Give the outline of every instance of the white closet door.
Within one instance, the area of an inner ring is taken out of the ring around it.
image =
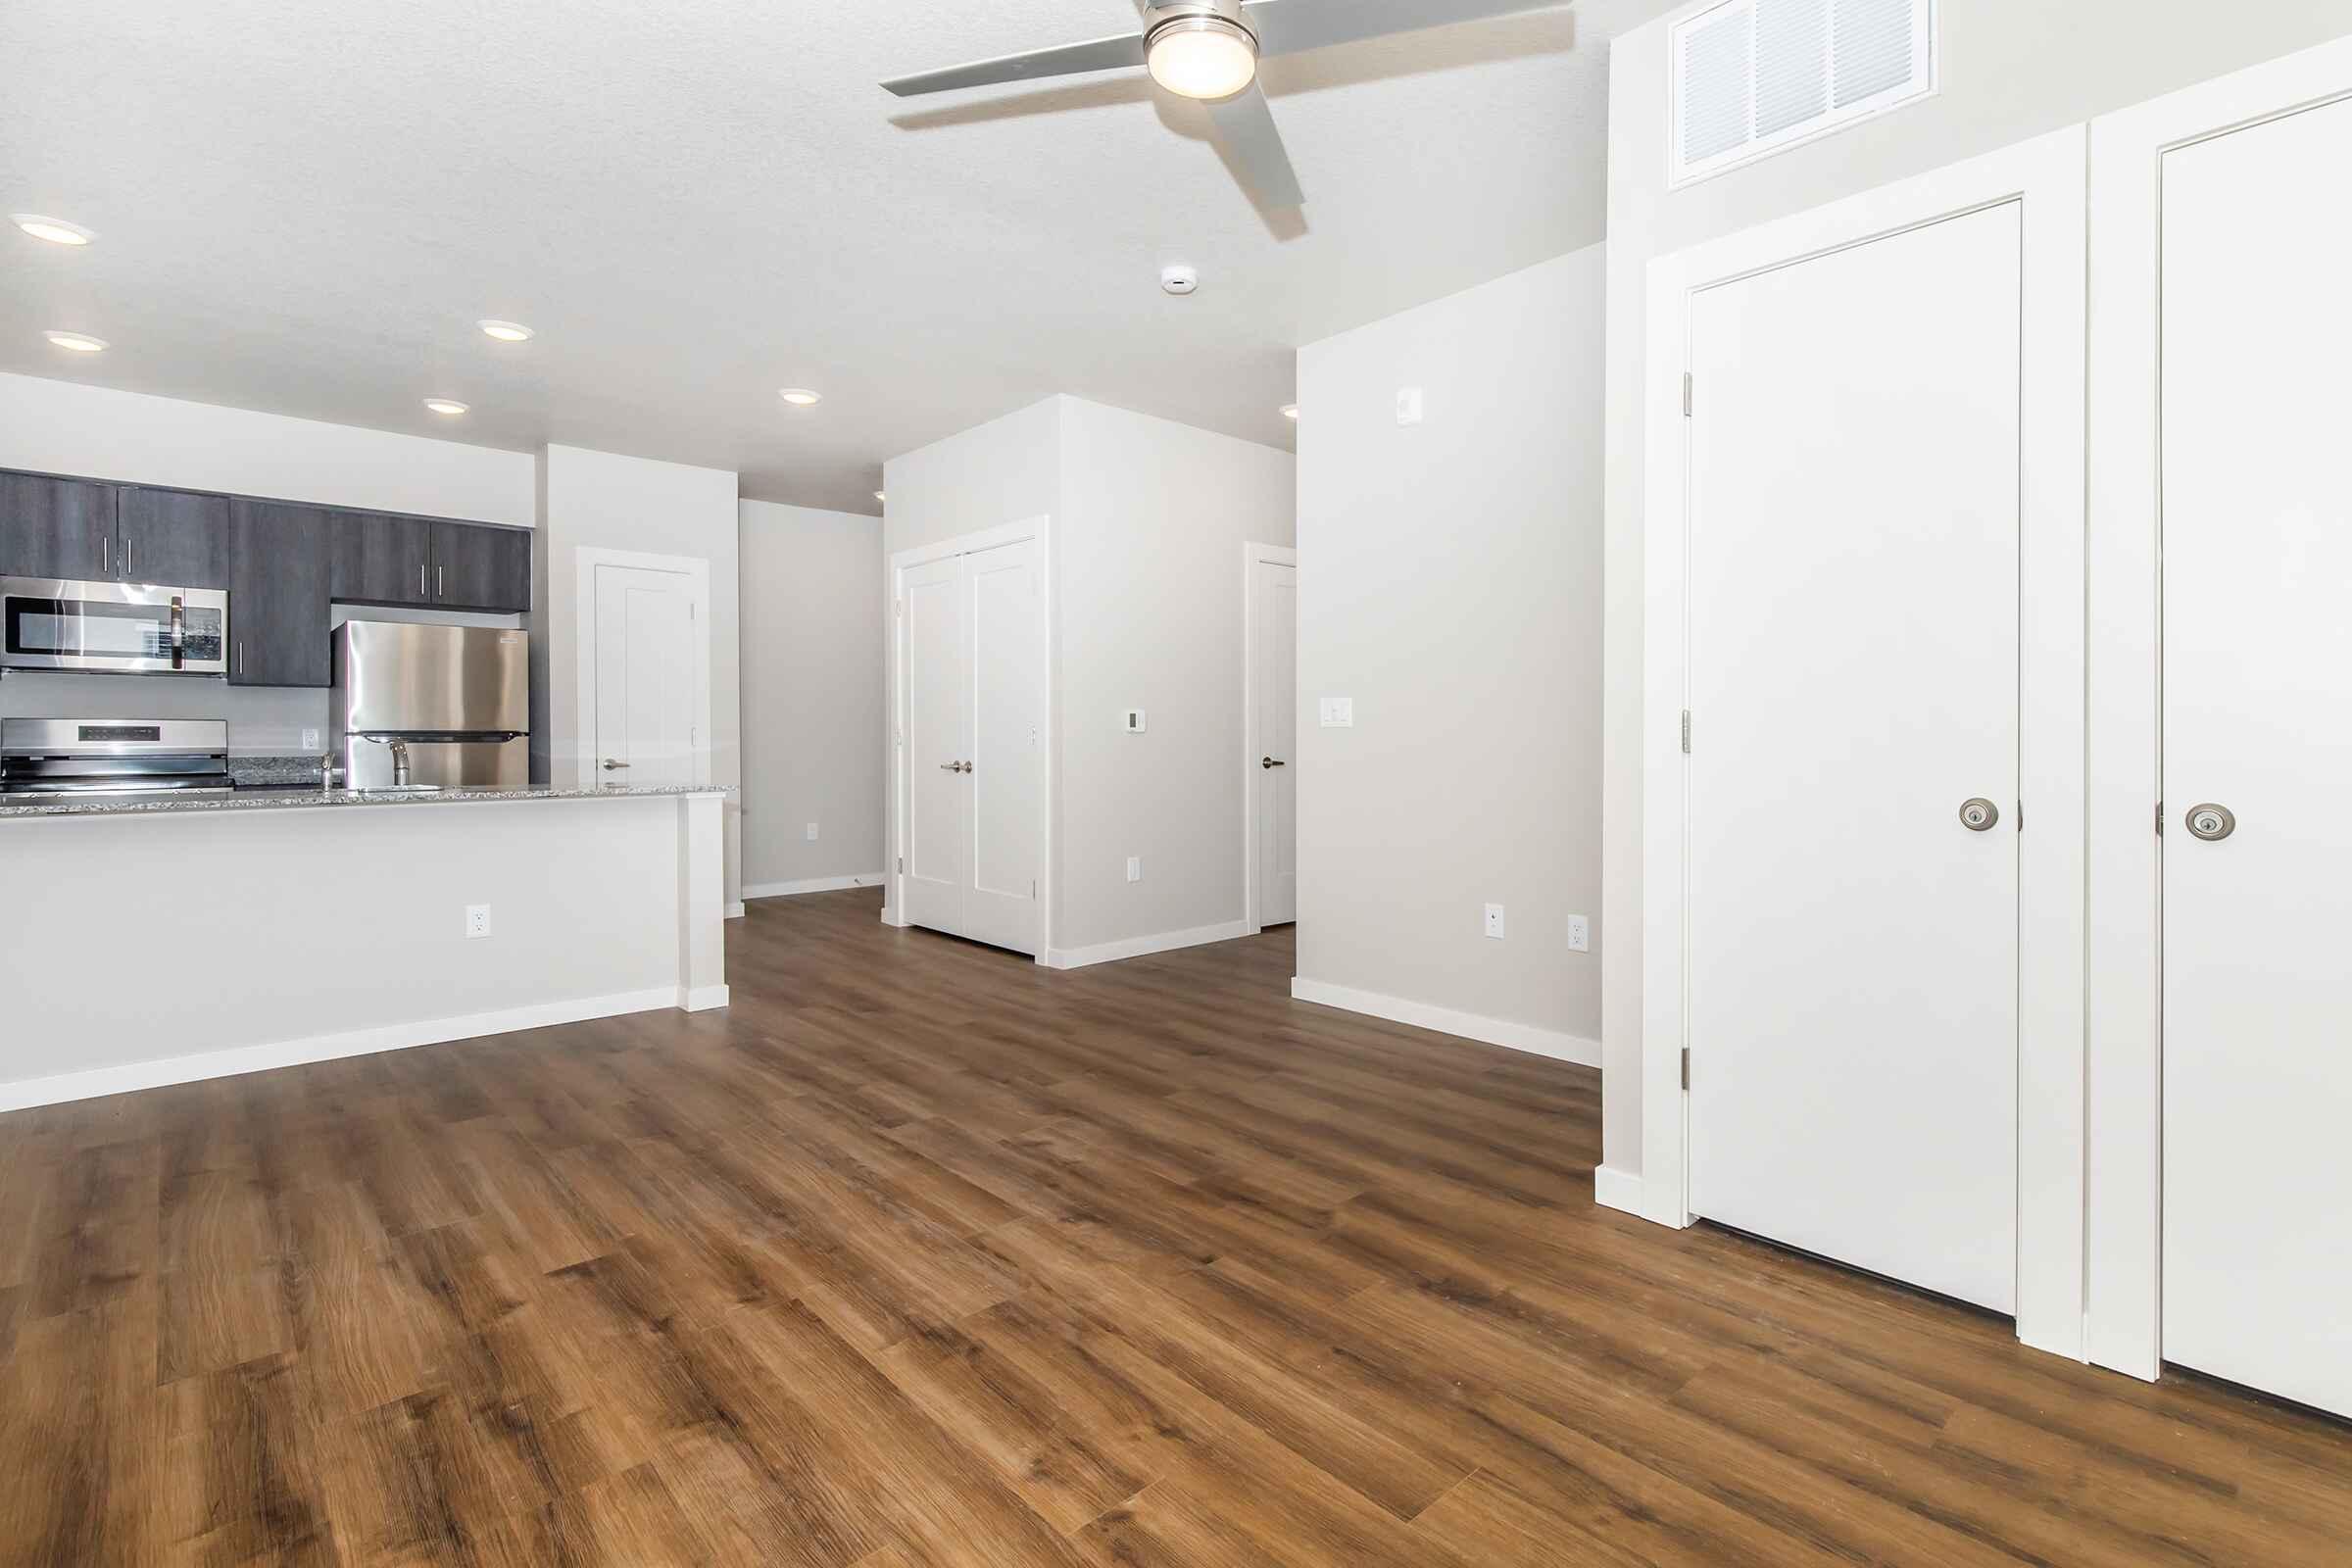
[[[1297,920],[1296,834],[1298,693],[1296,668],[1298,567],[1284,563],[1260,561],[1252,563],[1254,616],[1251,667],[1254,685],[1255,730],[1260,742],[1253,829],[1257,838],[1258,920],[1264,926]]]
[[[2352,216],[2334,183],[2352,163],[2352,104],[2336,103],[2201,141],[2166,154],[2162,183],[2163,789],[2163,1350],[2166,1358],[2352,1417],[2352,1234],[2343,1212],[2352,1188],[2352,996],[2344,948],[2352,927],[2352,626],[2351,294]],[[2234,832],[2215,842],[2191,835],[2189,811],[2210,803],[2234,814]]]
[[[2007,1313],[2016,1307],[2021,214],[2013,202],[1780,268],[1693,296],[1689,326],[1695,402],[1690,444],[1688,976],[1690,1207],[1714,1220]],[[1999,811],[1987,832],[1963,824],[1963,802],[1982,797]]]
[[[968,607],[963,590],[962,558],[954,557],[908,568],[902,577],[906,791],[904,917],[916,924],[960,935],[965,931],[967,895],[972,879],[972,793],[961,764],[972,758],[972,691]]]
[[[638,786],[677,786],[697,783],[694,718],[697,708],[693,581],[683,573],[606,564],[596,568],[596,732],[590,781]]]
[[[1044,777],[1043,731],[1044,652],[1040,642],[1041,552],[1036,540],[1024,540],[961,557],[971,676],[969,772],[960,777],[969,798],[971,877],[966,893],[964,936],[1034,956],[1040,949],[1038,879],[1042,873]]]

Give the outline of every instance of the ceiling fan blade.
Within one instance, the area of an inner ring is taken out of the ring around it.
[[[1042,49],[885,80],[881,85],[896,96],[911,96],[1005,82],[1019,81],[1143,66],[1145,58],[1141,34],[1130,32],[1074,44]]]
[[[1382,35],[1560,7],[1564,0],[1244,0],[1244,17],[1258,37],[1260,56],[1282,55]]]
[[[1255,82],[1231,98],[1204,103],[1215,137],[1232,162],[1240,178],[1266,207],[1293,208],[1303,206],[1303,194],[1262,90]]]

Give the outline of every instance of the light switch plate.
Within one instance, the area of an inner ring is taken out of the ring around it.
[[[487,905],[467,906],[466,913],[466,935],[467,939],[483,939],[492,936],[492,915],[491,906]]]
[[[1415,425],[1423,422],[1425,410],[1423,389],[1416,387],[1400,388],[1396,395],[1396,421],[1399,426]]]
[[[1504,906],[1491,903],[1484,906],[1484,935],[1490,939],[1502,940],[1505,935],[1505,924]]]
[[[1341,697],[1325,697],[1319,700],[1319,719],[1322,727],[1352,727],[1352,698]]]
[[[1577,913],[1568,917],[1568,946],[1571,951],[1585,953],[1590,952],[1590,934],[1588,917]]]
[[[806,824],[806,840],[809,842],[817,841],[819,837],[819,824],[813,820]]]
[[[1124,710],[1122,716],[1122,726],[1125,733],[1138,734],[1145,733],[1147,728],[1147,719],[1145,710],[1139,708]]]
[[[1126,864],[1126,880],[1131,883],[1141,882],[1142,877],[1142,868],[1140,857],[1128,857]]]

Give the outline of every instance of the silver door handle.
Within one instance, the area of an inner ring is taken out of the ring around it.
[[[184,667],[185,635],[184,603],[180,596],[174,595],[170,601],[170,616],[172,647],[172,667],[176,670]]]
[[[237,644],[237,671],[240,676],[246,673],[246,664],[245,646],[243,641],[240,637]]]
[[[435,598],[445,598],[445,567],[436,565],[434,571]]]
[[[961,772],[961,762],[952,761],[948,763],[940,764],[941,770],[956,772]]]
[[[1973,798],[1963,803],[1959,810],[1959,818],[1970,831],[1981,832],[1988,831],[1998,822],[2000,813],[1994,802],[1982,798]]]
[[[420,560],[419,566],[419,599],[427,597],[427,564]]]
[[[1267,757],[1261,758],[1261,768],[1268,769],[1287,765],[1285,761]]]
[[[124,542],[124,552],[125,558],[123,570],[126,579],[135,579],[134,553],[132,539],[126,535]]]
[[[630,763],[612,759],[605,759],[602,765],[605,770],[622,770],[631,767]]]
[[[111,555],[112,535],[102,536],[102,574],[112,576],[113,568],[111,561]]]

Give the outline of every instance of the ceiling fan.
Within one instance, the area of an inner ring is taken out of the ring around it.
[[[1141,0],[1143,29],[903,76],[881,83],[889,92],[905,97],[993,84],[1145,66],[1161,89],[1203,103],[1214,134],[1244,181],[1266,206],[1298,207],[1305,200],[1256,76],[1258,59],[1434,26],[1552,8],[1565,0]]]

